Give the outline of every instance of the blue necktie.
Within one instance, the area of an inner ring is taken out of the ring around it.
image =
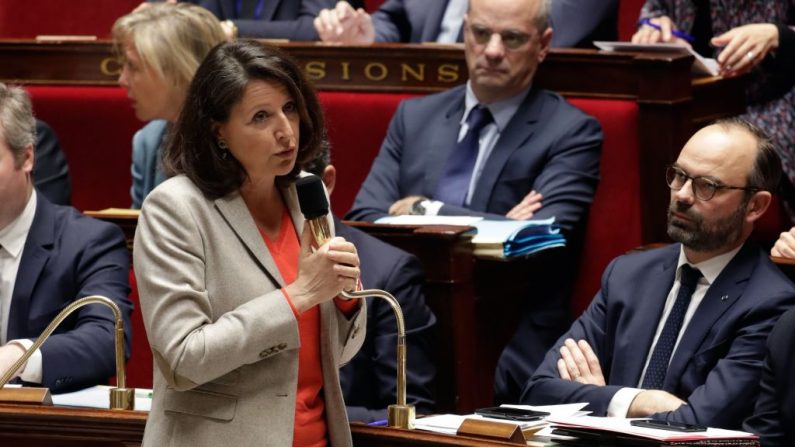
[[[681,267],[680,286],[674,306],[670,312],[655,346],[641,386],[644,389],[662,389],[671,356],[684,320],[685,315],[698,281],[702,275],[700,271],[685,264]]]
[[[467,119],[468,127],[467,133],[461,141],[457,143],[446,163],[435,192],[433,199],[449,204],[460,206],[464,204],[478,154],[480,133],[484,127],[493,121],[491,114],[487,108],[479,105],[471,110]]]

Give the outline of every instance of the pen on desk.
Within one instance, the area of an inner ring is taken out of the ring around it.
[[[682,31],[676,30],[671,30],[671,34],[684,40],[690,43],[695,43],[695,38],[687,33]],[[639,25],[645,25],[661,31],[662,27],[654,23],[648,18],[644,18],[639,21]]]
[[[373,421],[367,424],[367,425],[372,426],[386,426],[388,422],[386,419],[381,419],[383,420],[379,420]]]

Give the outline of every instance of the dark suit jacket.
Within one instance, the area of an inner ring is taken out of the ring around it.
[[[790,310],[781,317],[771,333],[767,343],[767,354],[762,375],[760,393],[753,416],[744,423],[743,429],[759,435],[763,447],[787,447],[795,445],[795,373],[795,310]]]
[[[541,89],[531,89],[497,142],[479,177],[469,208],[444,205],[439,214],[469,214],[501,218],[533,189],[543,194],[543,206],[535,216],[540,219],[554,216],[564,230],[569,231],[581,225],[590,206],[598,180],[599,162],[602,134],[598,122],[569,104],[557,94]],[[386,138],[372,167],[356,198],[352,209],[346,217],[353,220],[372,221],[388,214],[388,207],[397,200],[410,195],[420,195],[432,198],[445,163],[453,149],[457,138],[464,109],[465,89],[463,85],[441,93],[401,102],[391,122]]]
[[[592,40],[615,40],[617,35],[618,0],[556,0],[551,2],[550,16],[553,31],[552,47],[591,47]],[[377,42],[435,42],[439,33],[447,4],[447,0],[386,0],[372,16],[375,29]],[[463,33],[459,33],[460,42]]]
[[[759,388],[765,341],[778,317],[795,302],[795,287],[769,259],[764,251],[747,242],[710,287],[687,327],[671,360],[663,389],[688,402],[675,411],[654,415],[668,420],[726,428],[739,428],[743,420],[751,414]],[[605,415],[610,400],[621,387],[637,387],[665,301],[674,281],[680,244],[673,244],[663,248],[622,256],[612,261],[603,275],[602,288],[586,311],[553,347],[525,388],[521,401],[533,404],[588,402],[595,415]],[[607,386],[599,387],[560,379],[556,365],[564,338],[584,339],[592,346],[600,360]]]
[[[38,191],[53,203],[61,205],[69,205],[71,200],[71,190],[68,166],[57,137],[52,129],[44,122],[36,120],[37,141],[35,147],[35,161],[32,173],[34,185]]]
[[[221,20],[232,20],[238,28],[240,37],[272,38],[305,41],[311,41],[320,39],[314,28],[313,20],[323,8],[333,8],[337,0],[263,0],[263,7],[260,18],[238,18],[236,8],[237,0],[199,0],[198,4],[214,13]],[[258,0],[243,0],[256,2]]]
[[[129,254],[123,234],[117,226],[83,216],[73,208],[54,205],[39,193],[34,219],[23,250],[11,303],[7,336],[9,340],[24,338],[35,339],[61,310],[78,298],[98,294],[112,299],[120,308],[124,317],[126,350],[129,356],[131,337],[130,317],[132,305],[128,298]],[[80,308],[64,321],[41,347],[43,372],[42,385],[56,393],[104,383],[115,373],[114,322],[111,310],[104,306],[94,304]]]
[[[401,305],[405,323],[407,350],[407,402],[415,406],[416,411],[421,414],[431,414],[434,410],[435,400],[433,390],[436,373],[431,338],[436,319],[426,304],[423,292],[424,274],[420,263],[414,256],[344,224],[335,218],[335,233],[353,243],[357,248],[362,267],[361,278],[364,288],[374,288],[384,290],[394,295]],[[350,421],[368,422],[386,418],[386,407],[396,402],[396,350],[397,334],[396,323],[391,306],[381,298],[367,298],[367,335],[363,346],[351,362],[340,370],[340,380]]]

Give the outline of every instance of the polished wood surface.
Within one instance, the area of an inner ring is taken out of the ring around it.
[[[17,405],[0,405],[0,446],[48,447],[52,446],[65,447],[131,447],[140,445],[148,413],[135,411],[121,411]]]

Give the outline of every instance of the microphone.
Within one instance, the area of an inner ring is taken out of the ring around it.
[[[329,205],[321,179],[315,175],[312,175],[300,178],[296,181],[296,188],[301,211],[310,227],[315,241],[318,247],[322,245],[332,238],[331,233],[328,225],[327,216],[329,212]]]
[[[406,404],[406,342],[404,317],[399,303],[395,297],[386,291],[375,289],[368,289],[352,292],[343,291],[339,294],[346,299],[370,297],[377,297],[386,300],[390,305],[395,315],[397,324],[397,382],[396,386],[397,404],[388,405],[388,426],[409,429],[414,429],[415,411],[415,406]],[[296,182],[296,187],[300,208],[312,232],[315,242],[318,247],[332,238],[327,219],[329,205],[321,179],[314,174],[299,178]]]

